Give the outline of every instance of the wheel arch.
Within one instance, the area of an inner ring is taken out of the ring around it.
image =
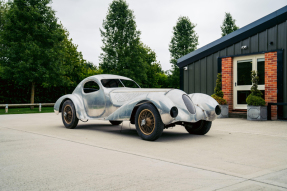
[[[143,100],[139,102],[138,102],[133,109],[131,114],[130,119],[131,124],[135,124],[135,116],[137,111],[140,106],[146,103],[153,105],[157,110],[158,112],[158,109],[153,102],[152,102],[148,100]]]
[[[54,107],[55,112],[62,112],[62,108],[65,101],[70,100],[74,105],[76,111],[76,115],[78,119],[83,120],[87,120],[87,117],[85,111],[84,106],[80,98],[76,97],[78,96],[73,94],[69,94],[64,96],[63,96],[57,100],[54,106]]]
[[[73,101],[69,98],[65,98],[65,100],[64,98],[60,104],[59,108],[59,112],[62,112],[62,108],[65,101],[69,100],[73,102]],[[73,104],[74,104],[75,103],[73,103]],[[75,109],[76,109],[76,108],[75,107]]]

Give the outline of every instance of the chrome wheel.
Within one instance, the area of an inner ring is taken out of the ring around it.
[[[148,109],[145,109],[141,111],[138,118],[138,126],[139,126],[142,133],[146,135],[148,135],[152,134],[155,128],[155,118],[152,112]]]

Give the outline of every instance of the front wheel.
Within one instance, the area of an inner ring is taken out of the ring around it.
[[[210,130],[212,123],[211,121],[206,121],[202,120],[195,123],[192,123],[185,125],[185,129],[191,134],[203,135],[207,133]]]
[[[152,141],[158,139],[161,135],[163,131],[164,127],[164,125],[158,112],[158,111],[153,105],[149,104],[142,104],[138,109],[135,116],[135,123],[137,132],[140,137],[145,140]]]
[[[77,126],[79,120],[76,116],[76,112],[73,102],[70,100],[66,100],[68,101],[65,101],[62,107],[62,120],[66,128],[73,129]]]

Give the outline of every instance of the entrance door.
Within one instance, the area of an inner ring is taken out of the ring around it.
[[[233,59],[233,92],[233,109],[247,109],[247,105],[246,100],[247,96],[251,93],[250,90],[252,85],[251,78],[251,71],[253,70],[258,71],[259,80],[258,89],[262,91],[262,92],[264,96],[265,84],[265,63],[264,54],[260,54],[262,55],[255,55],[243,57],[238,57]]]

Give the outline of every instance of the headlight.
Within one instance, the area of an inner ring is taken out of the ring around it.
[[[219,105],[218,104],[215,108],[215,113],[218,115],[222,114],[221,113],[221,109]]]
[[[177,118],[178,112],[177,106],[176,108],[175,106],[171,108],[170,113],[171,117],[175,118],[176,116]]]
[[[188,95],[184,94],[183,93],[182,98],[185,104],[187,109],[191,114],[195,114],[196,113],[196,109],[192,101]]]

